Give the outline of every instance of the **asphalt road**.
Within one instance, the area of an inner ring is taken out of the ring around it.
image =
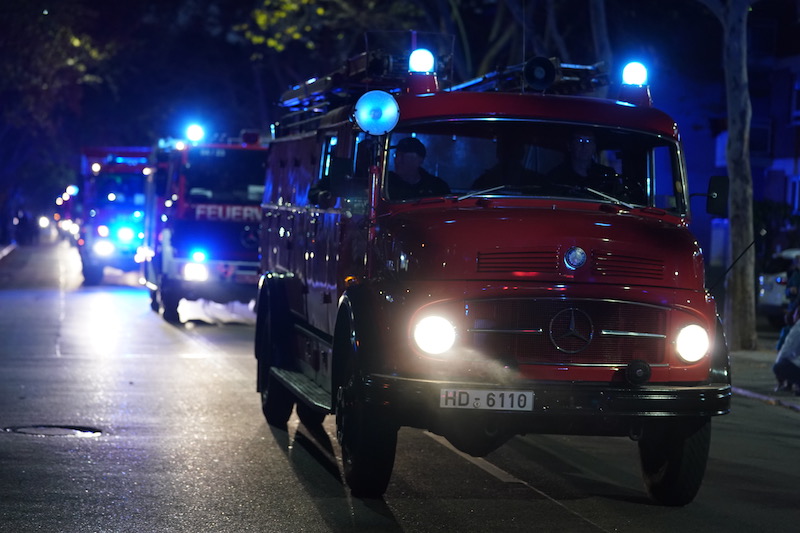
[[[255,361],[252,354],[253,318],[248,307],[182,302],[180,310],[184,326],[171,326],[150,310],[148,293],[137,285],[135,275],[108,271],[103,286],[82,287],[77,251],[64,242],[17,248],[0,262],[0,531],[126,532],[159,531],[190,532],[500,531],[637,532],[794,531],[800,519],[796,493],[800,478],[800,412],[791,407],[791,396],[772,401],[768,338],[763,352],[734,354],[734,381],[738,388],[731,415],[714,419],[711,455],[704,484],[695,502],[683,508],[660,507],[648,501],[640,480],[636,445],[628,439],[549,436],[518,437],[484,459],[465,457],[431,434],[407,428],[400,430],[396,468],[383,500],[353,499],[342,482],[340,459],[332,417],[326,419],[323,432],[311,432],[293,416],[288,431],[273,430],[264,423],[255,389]]]

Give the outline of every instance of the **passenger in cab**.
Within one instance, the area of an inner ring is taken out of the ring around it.
[[[427,153],[424,144],[417,139],[412,137],[405,137],[394,146],[394,170],[388,173],[388,195],[391,200],[401,200],[433,196],[442,196],[450,193],[450,189],[446,182],[431,174],[421,167]]]
[[[549,181],[554,184],[564,185],[574,187],[589,187],[604,190],[613,189],[618,181],[615,170],[610,167],[596,163],[596,142],[593,132],[586,130],[581,130],[575,132],[571,135],[565,160],[548,173]]]
[[[481,190],[505,185],[515,187],[538,185],[541,177],[535,172],[525,167],[523,160],[525,153],[525,144],[518,140],[505,138],[497,140],[496,147],[497,163],[486,171],[474,181],[471,187],[474,190]]]

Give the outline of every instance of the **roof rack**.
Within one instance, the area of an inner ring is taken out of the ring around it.
[[[536,57],[524,63],[502,68],[484,75],[451,87],[449,91],[462,91],[485,92],[491,91],[506,92],[531,90],[537,92],[551,94],[567,94],[574,95],[590,93],[598,89],[609,85],[609,77],[604,63],[600,62],[592,65],[586,65],[563,63],[557,58]]]

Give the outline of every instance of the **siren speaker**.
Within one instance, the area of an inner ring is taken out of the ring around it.
[[[528,86],[534,90],[543,91],[550,87],[554,82],[558,76],[558,69],[555,58],[536,57],[528,61],[525,65],[523,71],[523,77]]]

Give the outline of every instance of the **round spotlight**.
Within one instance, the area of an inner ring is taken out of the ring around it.
[[[382,135],[387,133],[395,127],[399,119],[399,107],[393,96],[386,92],[377,90],[367,92],[359,98],[355,106],[355,120],[359,127],[364,131],[372,135]]]

